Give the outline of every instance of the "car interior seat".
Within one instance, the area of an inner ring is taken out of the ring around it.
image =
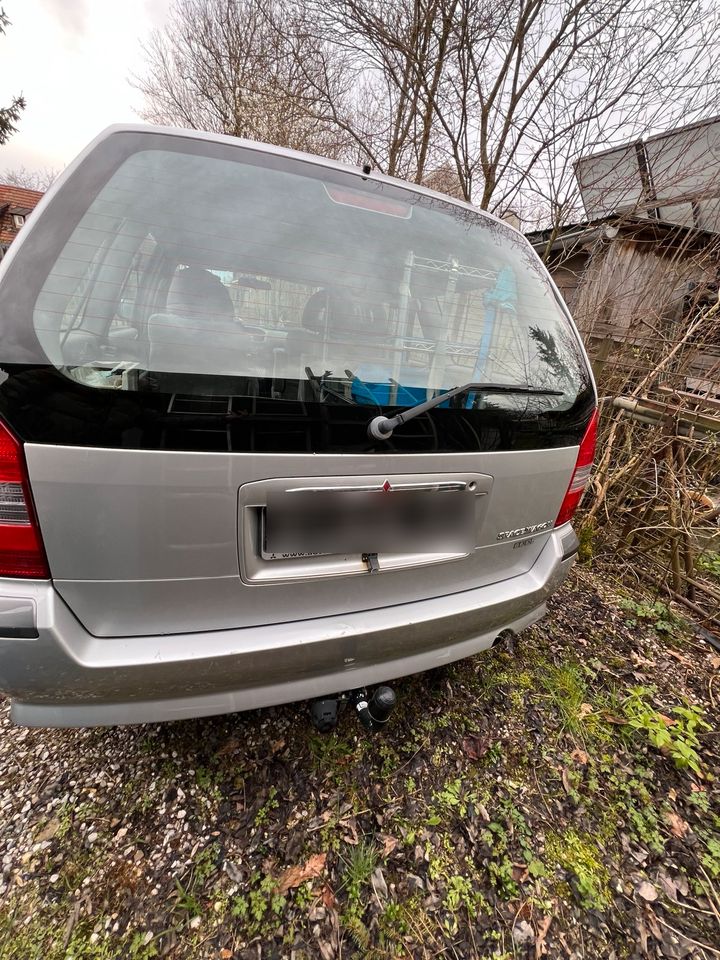
[[[209,375],[218,382],[212,392],[238,392],[230,387],[226,377],[246,378],[249,371],[248,357],[253,337],[235,318],[232,300],[223,282],[208,270],[193,265],[177,271],[171,282],[166,299],[166,312],[151,315],[148,324],[149,356],[148,367],[153,373],[162,376],[161,389],[171,392],[183,392],[182,385],[169,381],[165,374],[193,374],[197,376]],[[189,392],[186,376],[184,392]]]

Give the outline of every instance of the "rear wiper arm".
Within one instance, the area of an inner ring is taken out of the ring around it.
[[[563,396],[563,391],[549,389],[537,388],[524,384],[476,383],[469,383],[455,388],[409,408],[392,417],[380,416],[374,418],[368,425],[368,435],[374,439],[389,439],[396,427],[430,410],[448,400],[460,394],[469,392],[518,394],[542,396]]]

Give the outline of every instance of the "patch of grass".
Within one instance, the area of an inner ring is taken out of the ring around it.
[[[562,719],[564,728],[572,734],[579,735],[582,730],[583,705],[587,699],[587,692],[585,682],[579,667],[574,664],[565,664],[555,667],[550,665],[542,677],[542,684],[556,707]]]
[[[346,787],[353,769],[362,759],[366,751],[372,749],[372,744],[364,737],[355,738],[353,734],[357,728],[349,724],[350,729],[345,731],[339,727],[327,734],[312,733],[306,738],[315,772],[323,776],[330,775],[337,786]]]
[[[409,929],[406,917],[407,904],[401,904],[393,901],[386,904],[378,919],[380,931],[380,941],[382,946],[399,949],[401,945],[403,937],[407,934]]]
[[[508,682],[513,663],[513,659],[499,647],[485,652],[478,658],[474,673],[474,690],[483,700],[489,700],[498,689]]]
[[[608,740],[612,735],[609,725],[603,719],[600,711],[592,703],[593,696],[588,687],[587,678],[587,669],[576,663],[569,662],[558,666],[548,665],[540,672],[540,682],[556,709],[561,719],[561,731],[583,741],[587,738],[602,740]]]
[[[341,916],[341,921],[347,932],[358,948],[366,954],[370,952],[370,934],[363,918],[366,903],[368,899],[365,889],[370,882],[373,873],[379,862],[379,851],[372,841],[364,839],[354,846],[350,846],[347,855],[339,858],[343,868],[341,886],[347,897],[346,907]]]
[[[59,825],[56,836],[62,840],[68,835],[72,828],[73,824],[73,808],[72,804],[66,802],[60,806],[56,815]]]
[[[378,849],[372,841],[363,839],[357,845],[349,847],[349,852],[346,858],[340,858],[343,865],[343,876],[342,885],[347,894],[349,901],[359,901],[364,886],[369,883],[371,877],[379,862]]]
[[[193,894],[194,886],[189,885],[186,887],[178,877],[173,877],[177,893],[175,909],[179,912],[187,915],[188,919],[201,915],[202,911],[202,907],[199,901]]]
[[[134,932],[118,939],[107,933],[100,934],[92,943],[92,931],[87,923],[76,927],[65,952],[57,955],[66,960],[115,960],[119,957],[129,960],[150,960],[159,956],[159,950],[152,937],[148,938],[145,932]]]
[[[198,766],[195,771],[195,780],[200,791],[207,797],[214,800],[220,800],[222,796],[216,778],[216,772],[204,766]]]

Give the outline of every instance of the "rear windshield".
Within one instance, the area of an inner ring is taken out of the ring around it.
[[[331,167],[239,146],[160,134],[115,133],[102,140],[65,182],[25,237],[0,284],[3,307],[0,365],[42,365],[74,388],[140,400],[158,410],[202,412],[205,398],[213,411],[263,401],[266,415],[276,417],[299,402],[313,408],[406,407],[467,382],[519,385],[553,391],[545,396],[497,394],[454,401],[454,408],[490,408],[533,420],[572,411],[572,437],[586,417],[592,386],[578,337],[543,268],[525,240],[510,228],[466,207]]]
[[[260,391],[278,399],[296,400],[309,384],[323,402],[371,403],[392,392],[397,405],[417,402],[418,393],[446,389],[471,381],[529,384],[563,391],[559,403],[572,404],[586,377],[577,341],[544,272],[524,241],[505,227],[467,209],[359,178],[349,184],[321,167],[278,159],[238,149],[232,159],[185,153],[177,149],[143,149],[125,158],[108,178],[57,251],[34,304],[32,324],[46,357],[65,376],[101,390],[167,390],[189,394],[252,394]]]

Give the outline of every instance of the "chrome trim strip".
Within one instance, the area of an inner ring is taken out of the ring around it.
[[[468,483],[461,481],[438,481],[440,482],[393,483],[387,491],[382,484],[325,486],[297,487],[286,489],[284,493],[323,493],[346,492],[385,492],[390,493],[403,490],[430,491],[462,491],[467,489]],[[485,495],[481,491],[478,495]]]

